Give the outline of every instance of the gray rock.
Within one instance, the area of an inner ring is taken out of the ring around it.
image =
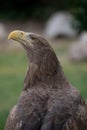
[[[78,40],[76,42],[72,43],[72,44],[69,49],[69,58],[74,61],[78,61],[87,60],[87,32],[83,32],[80,36]]]
[[[52,38],[63,36],[64,37],[70,37],[71,38],[76,37],[77,33],[76,29],[71,25],[73,24],[77,24],[77,23],[75,19],[70,13],[64,12],[58,12],[60,13],[56,13],[51,16],[48,20],[45,27],[44,34],[46,36]]]

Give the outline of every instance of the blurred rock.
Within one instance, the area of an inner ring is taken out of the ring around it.
[[[65,12],[58,12],[60,13],[56,13],[51,16],[47,22],[46,25],[44,32],[44,35],[51,38],[61,37],[65,37],[70,38],[76,37],[77,33],[76,29],[72,26],[78,23],[77,22],[73,16],[69,13]]]
[[[80,36],[78,40],[78,41],[75,42],[70,46],[69,51],[69,56],[70,60],[74,61],[78,61],[87,60],[87,32],[83,32]]]
[[[80,43],[83,44],[81,43],[86,44],[87,44],[87,32],[82,32],[79,38]]]
[[[6,40],[7,32],[5,27],[1,22],[0,25],[0,41],[5,40]]]

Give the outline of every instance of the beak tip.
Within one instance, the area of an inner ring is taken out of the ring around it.
[[[13,31],[8,35],[8,39],[13,39],[16,35],[17,31]]]
[[[12,32],[8,35],[8,39],[12,39],[13,35],[12,37]]]

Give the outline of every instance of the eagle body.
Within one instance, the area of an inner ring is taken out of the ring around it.
[[[87,106],[84,101],[79,92],[79,91],[70,84],[65,77],[60,64],[53,50],[45,39],[38,35],[34,34],[27,34],[27,39],[25,36],[25,32],[20,31],[16,31],[11,33],[9,37],[14,40],[19,41],[23,46],[29,59],[29,64],[27,72],[25,78],[24,83],[24,87],[19,98],[17,105],[13,107],[7,119],[5,127],[5,130],[87,130]]]

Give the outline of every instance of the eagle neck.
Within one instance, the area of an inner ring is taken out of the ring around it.
[[[49,86],[51,86],[55,88],[58,87],[62,87],[60,88],[67,86],[67,84],[69,84],[65,76],[64,75],[63,70],[62,72],[62,68],[59,62],[58,66],[57,71],[56,73],[51,73],[51,75],[43,75],[40,71],[40,66],[37,66],[35,63],[34,65],[31,61],[31,63],[29,63],[27,71],[25,77],[24,82],[24,86],[23,90],[27,90],[27,89],[32,87],[35,86],[37,86],[35,85],[42,82],[43,83],[44,81],[45,84],[49,84]]]

